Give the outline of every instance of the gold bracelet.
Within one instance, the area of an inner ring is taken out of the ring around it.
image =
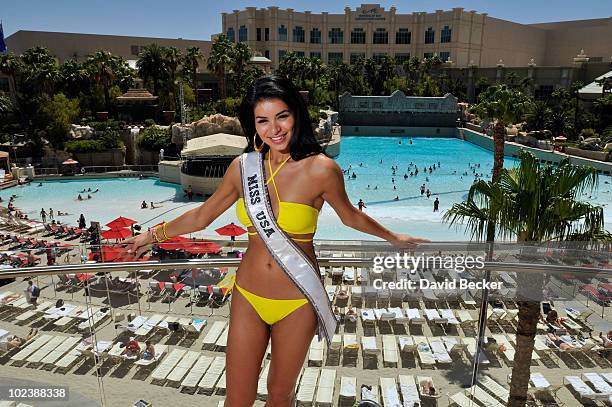
[[[165,221],[162,226],[162,234],[164,238],[164,240],[168,240],[170,239],[168,235],[167,234],[167,229],[166,231],[167,224]]]
[[[158,226],[154,228],[153,227],[153,231],[152,233],[154,238],[157,243],[161,243],[162,242],[159,238],[157,234],[157,230],[159,226]]]

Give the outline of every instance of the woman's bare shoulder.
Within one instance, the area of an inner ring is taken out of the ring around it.
[[[307,158],[308,172],[313,179],[325,179],[329,177],[333,174],[339,173],[340,169],[337,163],[333,159],[329,157],[324,154],[318,154]]]

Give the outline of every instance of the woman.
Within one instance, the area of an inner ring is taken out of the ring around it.
[[[279,258],[270,254],[269,240],[279,236],[265,229],[258,217],[253,217],[253,205],[262,204],[251,189],[250,177],[241,178],[252,156],[259,161],[262,178],[257,187],[267,188],[264,199],[269,199],[268,204],[288,246],[301,251],[303,263],[316,262],[312,241],[319,212],[324,202],[328,202],[345,225],[386,240],[397,246],[407,247],[426,240],[393,233],[353,206],[346,195],[342,171],[335,161],[325,155],[314,137],[306,105],[297,89],[289,80],[274,75],[257,79],[250,87],[240,106],[239,118],[248,143],[245,154],[232,162],[216,192],[200,206],[145,234],[129,239],[130,249],[138,258],[153,241],[202,230],[237,201],[237,215],[249,230],[249,246],[238,269],[231,303],[226,365],[227,391],[225,407],[252,405],[256,396],[259,371],[269,340],[272,344],[272,360],[268,377],[268,406],[292,406],[295,384],[318,323],[321,334],[322,310],[330,305],[309,301],[309,293],[300,288],[287,269],[280,266]],[[247,199],[243,199],[244,186],[248,186]],[[317,284],[323,289],[317,274]]]

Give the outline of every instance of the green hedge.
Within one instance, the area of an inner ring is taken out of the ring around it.
[[[99,140],[73,140],[65,143],[65,150],[71,153],[89,153],[105,151],[104,144]]]
[[[171,134],[169,129],[164,129],[155,126],[151,126],[144,129],[140,133],[138,141],[138,145],[145,150],[154,152],[167,147],[171,142]]]

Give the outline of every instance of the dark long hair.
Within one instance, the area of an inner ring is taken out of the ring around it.
[[[306,104],[296,86],[289,80],[283,77],[275,75],[268,75],[256,79],[247,90],[239,109],[239,119],[248,144],[244,152],[256,151],[253,144],[253,136],[256,132],[254,110],[256,104],[261,101],[272,99],[280,99],[287,105],[294,117],[295,123],[289,146],[291,158],[295,161],[317,154],[323,153],[323,149],[315,138]],[[263,155],[270,149],[265,143],[262,150]]]

